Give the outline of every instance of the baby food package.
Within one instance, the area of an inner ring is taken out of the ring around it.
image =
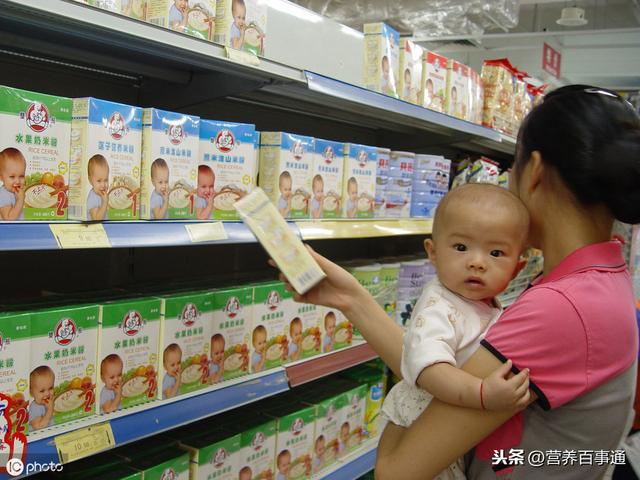
[[[165,399],[204,388],[209,385],[209,370],[210,364],[209,353],[213,324],[213,292],[196,292],[194,293],[179,293],[162,297],[162,322],[159,358],[160,364],[158,382],[161,398]]]
[[[100,306],[101,313],[99,334],[97,376],[98,382],[98,412],[103,414],[155,400],[157,396],[158,354],[161,320],[161,300],[157,298],[138,298],[105,303]]]
[[[84,3],[102,9],[117,13],[121,13],[121,4],[122,0],[88,0]]]
[[[260,188],[256,188],[253,192],[234,204],[243,220],[267,251],[278,267],[289,280],[296,291],[303,294],[323,279],[325,275],[303,244],[296,236],[265,194]]]
[[[339,440],[338,455],[342,456],[358,447],[365,438],[365,424],[364,419],[366,407],[366,400],[368,388],[366,384],[360,385],[352,384],[352,387],[343,394]]]
[[[251,337],[251,372],[255,373],[282,365],[288,358],[288,336],[291,322],[296,316],[297,310],[292,299],[293,293],[286,290],[283,282],[272,282],[254,285],[253,302],[253,317]]]
[[[513,74],[514,68],[507,59],[500,59],[496,60],[485,60],[481,74],[484,92],[483,125],[503,132],[509,134],[515,134],[514,123],[514,85]]]
[[[253,309],[253,286],[214,290],[213,295],[214,310],[213,315],[213,329],[211,338],[209,374],[210,384],[239,377],[247,374],[249,370],[249,350]]]
[[[142,472],[134,470],[132,467],[126,464],[127,460],[116,454],[111,452],[107,453],[102,452],[99,457],[99,461],[93,456],[64,465],[64,470],[51,475],[63,480],[85,480],[90,479],[111,480],[143,480]]]
[[[415,154],[410,152],[392,151],[389,164],[389,180],[386,191],[386,213],[387,217],[398,218],[408,218],[410,215],[410,208],[412,189]]]
[[[357,266],[349,270],[350,272],[358,281],[370,294],[377,302],[380,302],[381,284],[380,276],[381,270],[381,265],[377,263],[367,265]],[[362,337],[358,329],[354,327],[353,332],[354,337],[358,338],[362,338]]]
[[[157,220],[162,219],[186,219],[195,218],[196,189],[199,149],[199,117],[149,108],[143,112],[142,161],[142,184],[140,214],[141,219]]]
[[[180,448],[190,453],[189,479],[237,480],[239,468],[241,436],[239,433],[235,434],[225,430],[210,432],[179,441]]]
[[[353,326],[340,310],[326,307],[322,307],[321,311],[322,315],[321,327],[322,341],[322,352],[325,353],[337,350],[351,346],[353,337]]]
[[[130,455],[131,467],[141,472],[144,480],[189,480],[190,455],[187,451],[182,451],[174,445],[163,449],[150,452],[144,452],[144,443],[140,451],[135,454]]]
[[[150,23],[176,31],[194,36],[206,40],[212,41],[214,36],[216,15],[216,0],[147,0],[146,20]]]
[[[91,416],[95,413],[95,393],[99,306],[70,306],[68,307],[57,307],[36,311],[31,314],[31,348],[29,386],[30,395],[29,412],[29,432],[50,426],[57,425],[84,417]]]
[[[310,217],[314,219],[321,218],[340,218],[342,214],[342,204],[344,156],[344,143],[315,139],[315,146],[311,184]]]
[[[250,124],[229,123],[210,120],[200,120],[200,143],[196,201],[196,215],[197,219],[239,220],[239,216],[233,205],[235,201],[252,191],[256,184],[256,178],[258,173],[256,152],[257,150],[255,126]]]
[[[69,218],[76,220],[134,220],[139,218],[142,127],[142,108],[91,98],[81,98],[73,100],[73,117],[71,139],[71,158],[69,196]]]
[[[424,51],[423,48],[407,39],[402,39],[400,46],[400,66],[398,78],[399,80],[399,86],[398,91],[402,100],[415,104],[421,105],[421,89]]]
[[[70,140],[72,103],[71,99],[0,86],[0,221],[25,220],[43,220],[48,221],[65,220],[67,216],[67,187],[69,179],[69,146]]]
[[[374,217],[378,218],[382,218],[386,216],[386,191],[389,179],[388,174],[390,154],[390,150],[385,148],[377,148],[377,162],[376,185],[376,189],[374,205]]]
[[[468,66],[449,58],[447,77],[447,82],[446,113],[461,119],[466,119],[467,114],[468,94]]]
[[[120,0],[121,4],[121,8],[120,12],[124,15],[136,20],[145,21],[147,17],[148,1],[150,0]]]
[[[345,157],[343,188],[344,218],[373,218],[376,192],[377,148],[373,147],[350,143],[345,143],[344,151]]]
[[[11,403],[2,407],[8,409],[12,427],[10,434],[17,432],[27,433],[29,428],[27,412],[28,385],[31,347],[30,341],[31,333],[30,315],[26,313],[0,313],[0,364],[3,374],[0,378],[0,392],[11,399]]]
[[[260,141],[259,185],[276,206],[283,217],[292,219],[309,218],[309,203],[311,195],[311,185],[314,155],[314,139],[310,137],[280,132],[261,132]]]
[[[386,390],[387,378],[383,369],[371,367],[367,365],[363,365],[344,371],[341,375],[346,378],[358,383],[365,384],[367,388],[364,425],[365,429],[365,438],[371,438],[376,436],[381,433],[383,429],[380,420],[380,413]]]
[[[445,57],[430,51],[425,51],[423,59],[423,66],[422,89],[421,93],[422,99],[421,104],[425,107],[439,112],[446,113],[445,105],[447,86],[447,68],[449,60]]]
[[[364,52],[364,80],[365,88],[398,98],[399,94],[398,83],[399,58],[400,54],[399,33],[384,23],[364,24],[365,45]]]
[[[296,315],[290,322],[288,330],[288,360],[292,362],[314,356],[321,352],[321,307],[316,305],[300,303],[287,299],[287,301],[293,302],[292,308],[297,311]]]
[[[230,0],[218,0],[216,10],[216,27],[214,41],[219,44],[261,56],[265,55],[267,31],[267,3],[262,0],[246,0],[242,1]]]
[[[379,299],[379,303],[383,308],[390,318],[395,319],[396,300],[398,283],[398,277],[401,264],[394,262],[382,263],[380,270],[380,281],[381,283]]]
[[[235,427],[241,431],[240,448],[239,470],[235,476],[240,480],[270,479],[274,478],[274,465],[276,445],[276,420],[263,417],[254,418],[246,420],[240,419],[234,423]]]

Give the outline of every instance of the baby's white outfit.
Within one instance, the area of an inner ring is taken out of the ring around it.
[[[403,380],[394,386],[385,399],[382,410],[382,415],[395,424],[404,427],[409,427],[429,404],[433,396],[415,385],[421,371],[434,364],[444,362],[460,368],[477,349],[488,328],[496,321],[502,311],[501,306],[491,306],[485,302],[469,300],[450,291],[436,278],[425,287],[414,309],[413,314],[404,336],[401,369]],[[439,480],[465,479],[463,460],[461,458],[435,478]]]

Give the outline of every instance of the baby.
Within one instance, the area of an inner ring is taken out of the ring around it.
[[[358,185],[357,181],[355,177],[351,177],[348,181],[347,188],[348,197],[347,206],[347,218],[356,218],[357,207]]]
[[[390,93],[392,90],[390,75],[390,64],[388,56],[382,56],[381,65],[381,71],[382,75],[381,80],[381,91],[386,94]]]
[[[122,381],[123,363],[121,358],[115,354],[110,354],[103,359],[101,363],[100,372],[101,378],[104,384],[104,387],[100,395],[100,413],[110,413],[122,408],[121,400],[122,398]]]
[[[196,218],[202,220],[210,219],[213,208],[213,205],[215,177],[213,170],[207,165],[199,165],[198,170],[198,180],[197,193],[195,202],[196,214]]]
[[[20,220],[24,219],[24,214],[23,210],[25,199],[25,183],[26,161],[21,152],[17,149],[10,147],[0,152],[0,180],[3,184],[0,188],[0,220]]]
[[[350,430],[350,426],[349,422],[344,422],[341,426],[340,431],[338,447],[338,456],[342,456],[347,453],[348,448],[349,450]]]
[[[224,360],[225,340],[223,336],[219,333],[212,336],[210,345],[211,349],[211,358],[209,364],[209,384],[214,384],[220,381],[224,380]]]
[[[434,85],[432,79],[428,79],[426,82],[425,104],[426,107],[430,107],[432,105],[434,98]]]
[[[250,467],[248,466],[244,466],[239,472],[239,480],[252,480],[252,471]]]
[[[411,72],[409,68],[406,68],[404,72],[404,85],[402,97],[404,101],[411,101],[412,79]]]
[[[312,218],[316,219],[321,217],[322,211],[322,205],[324,198],[324,182],[322,177],[319,173],[313,177],[312,184],[313,198],[311,202],[311,210]]]
[[[459,116],[459,108],[457,96],[457,90],[455,86],[454,85],[451,89],[451,95],[449,107],[449,113],[450,115]]]
[[[277,460],[277,464],[278,472],[276,476],[276,480],[287,480],[289,475],[291,459],[291,454],[289,450],[282,450],[278,455]]]
[[[174,3],[171,7],[169,13],[169,27],[174,30],[179,31],[184,31],[187,24],[188,16],[189,0],[174,0]]]
[[[333,350],[334,339],[336,323],[336,316],[334,312],[330,311],[325,315],[324,322],[325,332],[325,336],[323,342],[323,352],[329,352]]]
[[[42,365],[33,370],[30,375],[29,388],[30,394],[32,399],[28,409],[30,430],[36,430],[54,425],[53,418],[53,409],[54,397],[53,392],[55,381],[55,374],[48,366]]]
[[[426,286],[414,309],[404,340],[401,368],[403,380],[392,388],[383,405],[382,415],[400,427],[409,427],[431,400],[432,395],[445,402],[466,407],[496,410],[525,407],[528,395],[528,371],[524,370],[511,380],[503,380],[510,368],[510,361],[484,379],[476,378],[458,369],[474,353],[489,327],[497,320],[502,310],[495,298],[516,275],[523,265],[519,258],[524,248],[529,228],[529,216],[526,208],[518,198],[507,190],[494,185],[473,183],[458,187],[445,195],[436,210],[433,226],[432,239],[425,240],[425,248],[437,271],[437,278]],[[464,465],[460,459],[437,478],[464,478]]]
[[[295,317],[290,324],[290,338],[291,340],[288,347],[289,357],[289,361],[296,361],[300,358],[302,335],[302,322],[299,317]]]
[[[88,195],[86,203],[87,211],[87,220],[107,220],[109,180],[109,165],[104,155],[96,154],[89,159],[88,166],[88,180],[92,187]]]
[[[166,372],[162,384],[163,398],[171,398],[177,395],[179,391],[181,383],[181,366],[182,350],[178,344],[172,343],[163,351],[163,364]]]
[[[279,188],[281,195],[278,201],[277,207],[280,213],[284,218],[288,218],[291,207],[292,185],[292,181],[291,174],[287,171],[285,171],[280,174],[279,181]]]
[[[169,195],[169,169],[165,160],[161,158],[157,158],[151,165],[151,181],[154,187],[155,188],[151,194],[150,201],[151,219],[168,219]]]
[[[233,23],[231,27],[230,38],[230,46],[235,49],[241,49],[244,42],[244,39],[246,27],[246,6],[244,0],[232,0],[232,11]]]
[[[317,473],[323,468],[325,460],[324,458],[326,449],[325,443],[325,439],[324,435],[319,435],[316,439],[314,447],[315,454],[313,462],[313,472]]]
[[[266,360],[265,353],[267,334],[266,328],[264,326],[260,325],[253,330],[252,337],[252,341],[254,349],[252,356],[252,372],[260,372],[264,368],[265,360]]]

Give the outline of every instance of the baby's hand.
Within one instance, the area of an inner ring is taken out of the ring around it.
[[[120,384],[118,383],[113,386],[113,390],[117,393],[119,393],[121,392],[121,388],[122,388]]]
[[[487,410],[521,410],[527,407],[530,399],[529,384],[529,370],[525,369],[507,380],[513,363],[509,360],[498,368],[483,380],[482,389],[482,403]]]
[[[19,185],[15,190],[15,192],[17,199],[22,200],[26,197],[25,196],[26,189],[25,185]]]

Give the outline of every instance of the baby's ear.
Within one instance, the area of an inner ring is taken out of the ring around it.
[[[435,249],[435,245],[432,239],[428,238],[424,240],[424,247],[427,254],[429,260],[433,262],[435,259],[436,254]]]

